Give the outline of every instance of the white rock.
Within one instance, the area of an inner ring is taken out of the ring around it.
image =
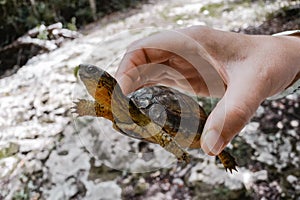
[[[13,172],[13,171],[16,167],[19,161],[20,160],[16,157],[12,156],[10,157],[4,158],[0,160],[0,177],[1,179]]]

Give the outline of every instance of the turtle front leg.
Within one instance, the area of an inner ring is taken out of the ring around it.
[[[75,110],[72,112],[78,114],[79,117],[84,116],[103,117],[113,121],[113,116],[111,110],[100,104],[95,101],[88,100],[82,99],[78,99],[78,101],[74,102],[75,106],[71,108],[73,108]]]

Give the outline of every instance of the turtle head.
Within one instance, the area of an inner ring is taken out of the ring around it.
[[[117,82],[110,74],[103,70],[93,65],[85,64],[80,64],[78,67],[78,74],[81,80],[84,84],[89,94],[100,104],[110,106],[111,104],[111,100],[113,92],[117,94],[117,96],[123,96],[122,92],[118,83]]]

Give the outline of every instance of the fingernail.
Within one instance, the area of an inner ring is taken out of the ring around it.
[[[222,146],[223,148],[224,142],[224,141],[220,133],[212,129],[205,132],[203,133],[205,134],[204,137],[203,142],[206,149],[207,150],[212,153],[212,154],[217,155],[220,153]]]

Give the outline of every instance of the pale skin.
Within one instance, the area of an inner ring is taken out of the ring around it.
[[[127,94],[145,85],[161,84],[177,88],[202,96],[214,96],[222,98],[209,116],[204,129],[199,146],[209,155],[218,155],[226,146],[243,128],[254,114],[258,107],[266,98],[281,92],[291,84],[300,78],[300,36],[257,36],[221,31],[202,26],[196,26],[188,28],[158,33],[137,41],[130,45],[120,64],[116,77],[120,84],[124,93]]]

